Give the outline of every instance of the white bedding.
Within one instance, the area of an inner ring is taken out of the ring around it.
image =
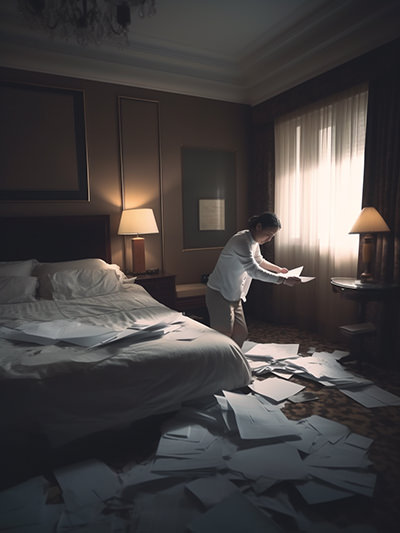
[[[172,411],[186,401],[212,394],[222,389],[229,390],[248,385],[251,375],[248,365],[239,347],[227,337],[164,306],[152,298],[140,285],[122,283],[122,289],[106,295],[68,300],[39,300],[32,302],[0,305],[0,326],[15,327],[29,321],[49,321],[61,319],[77,320],[81,323],[104,326],[120,331],[137,322],[164,322],[174,325],[173,330],[150,340],[137,342],[133,336],[96,348],[83,348],[63,342],[44,346],[37,344],[0,339],[0,418],[3,431],[45,432],[53,445],[59,445],[94,432],[124,426],[134,421],[153,414]]]

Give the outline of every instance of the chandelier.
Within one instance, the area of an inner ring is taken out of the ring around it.
[[[92,43],[98,44],[104,40],[115,39],[128,42],[128,33],[131,22],[131,12],[136,13],[140,18],[149,17],[156,13],[155,0],[19,0],[19,7],[29,21],[32,26],[39,26],[53,35],[57,34],[67,40],[74,38],[81,45]]]

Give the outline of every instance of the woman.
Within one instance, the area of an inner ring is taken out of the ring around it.
[[[291,286],[300,283],[300,279],[296,277],[285,278],[276,274],[289,272],[287,268],[278,266],[268,261],[261,255],[260,246],[272,240],[281,227],[281,223],[275,214],[267,212],[251,217],[248,222],[248,229],[240,231],[231,237],[223,249],[215,267],[208,280],[206,295],[206,302],[210,319],[210,327],[232,338],[241,347],[247,338],[248,331],[243,311],[242,302],[246,300],[246,296],[253,278],[266,282]]]

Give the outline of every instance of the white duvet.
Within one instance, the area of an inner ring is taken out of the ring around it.
[[[138,323],[162,324],[166,327],[154,331],[154,338],[139,339],[128,337],[97,348],[83,348],[65,342],[43,345],[0,338],[0,411],[2,431],[44,432],[55,446],[94,432],[124,426],[134,421],[154,414],[173,411],[186,401],[212,394],[222,389],[229,390],[248,385],[251,375],[248,365],[239,347],[227,337],[164,306],[156,301],[139,285],[128,285],[122,290],[103,296],[70,300],[39,300],[35,302],[0,305],[0,326],[12,328],[34,321],[70,320],[89,325],[106,327],[119,332]]]

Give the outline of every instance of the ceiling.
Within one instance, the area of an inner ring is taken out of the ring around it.
[[[133,86],[254,105],[388,42],[400,37],[400,0],[156,0],[156,14],[148,19],[133,15],[128,45],[105,42],[100,45],[79,46],[76,42],[53,37],[42,31],[29,27],[18,10],[16,0],[0,0],[0,65],[8,67]]]

